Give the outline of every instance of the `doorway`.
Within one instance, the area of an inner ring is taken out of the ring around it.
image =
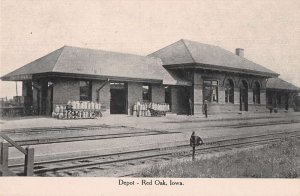
[[[169,86],[165,86],[165,103],[169,104],[171,110],[171,87]]]
[[[53,110],[53,83],[50,81],[45,81],[41,82],[41,87],[39,91],[38,89],[38,95],[37,99],[40,107],[38,107],[39,111],[39,115],[51,115],[51,114]]]
[[[289,95],[287,92],[285,95],[285,110],[288,110],[289,106]]]
[[[127,114],[127,91],[126,84],[124,83],[120,83],[112,82],[114,83],[110,83],[110,92],[111,96],[110,103],[110,113],[113,114]]]
[[[246,81],[244,80],[242,80],[242,83],[240,87],[240,111],[248,111],[248,85]]]

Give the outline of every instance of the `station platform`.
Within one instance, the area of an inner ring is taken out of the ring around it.
[[[47,116],[31,116],[11,118],[4,120],[0,119],[0,130],[11,129],[29,128],[44,127],[60,127],[65,126],[67,127],[74,126],[97,125],[102,124],[120,126],[133,126],[143,128],[149,127],[148,122],[152,126],[157,125],[156,127],[164,128],[161,123],[171,121],[181,122],[183,121],[212,122],[216,121],[239,120],[247,120],[263,118],[280,118],[278,117],[289,118],[300,117],[300,112],[291,112],[269,113],[237,112],[239,113],[225,113],[209,115],[206,119],[204,115],[197,116],[177,115],[166,116],[160,117],[140,117],[114,114],[105,116],[98,119],[67,119],[62,120],[54,118]]]
[[[188,144],[190,136],[193,131],[206,142],[211,142],[226,138],[237,137],[242,137],[246,135],[253,135],[292,130],[300,130],[300,113],[263,113],[223,114],[206,117],[200,116],[181,116],[181,115],[162,117],[135,117],[123,115],[111,115],[99,119],[61,120],[43,117],[35,118],[26,118],[14,120],[1,121],[1,131],[11,132],[11,137],[14,137],[13,131],[19,129],[24,131],[39,127],[45,128],[58,127],[94,126],[103,125],[103,128],[99,128],[98,132],[103,134],[120,133],[124,130],[128,132],[149,131],[167,131],[171,134],[153,135],[97,140],[90,140],[69,142],[33,145],[32,146],[35,150],[35,161],[44,161],[54,159],[93,155],[108,154],[126,151],[130,151],[154,148],[164,148],[184,144]],[[15,160],[21,160],[23,155],[14,148],[10,148],[9,154],[10,159]],[[39,137],[51,137],[45,130]],[[294,123],[277,124],[282,121],[290,121]],[[248,124],[251,126],[243,126]],[[65,134],[62,130],[61,134]],[[73,134],[69,132],[69,136]]]

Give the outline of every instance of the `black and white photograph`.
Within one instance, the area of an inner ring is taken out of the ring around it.
[[[17,186],[20,180],[78,180],[85,179],[100,180],[99,189],[106,187],[105,178],[121,190],[150,188],[162,191],[166,189],[180,190],[202,180],[216,180],[233,179],[237,181],[248,180],[292,180],[293,186],[300,185],[300,57],[300,2],[295,0],[280,1],[276,0],[253,1],[225,0],[202,1],[192,0],[166,0],[160,1],[116,0],[110,1],[98,0],[57,0],[49,1],[23,0],[1,0],[0,85],[0,183],[11,182],[11,186]],[[10,195],[4,189],[0,188],[0,195]],[[290,191],[290,195],[300,194],[299,189]],[[22,192],[17,193],[12,190],[11,195],[28,195]],[[193,188],[191,195],[196,194],[199,190]],[[177,192],[169,195],[178,195],[183,192]],[[281,190],[276,194],[288,193]]]

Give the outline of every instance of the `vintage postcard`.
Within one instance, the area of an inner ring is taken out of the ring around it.
[[[134,0],[55,0],[49,1],[23,0],[1,0],[1,8],[0,131],[0,195],[114,195],[118,194],[139,195],[180,195],[188,193],[210,195],[300,195],[300,144],[299,140],[300,126],[300,2],[295,0],[267,0],[263,1],[223,0],[204,1],[196,0],[146,0],[142,1]]]

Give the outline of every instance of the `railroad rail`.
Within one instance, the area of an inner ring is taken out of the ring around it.
[[[208,128],[214,127],[217,128],[221,127],[224,128],[235,128],[256,127],[261,126],[280,125],[293,124],[300,123],[300,121],[294,120],[284,120],[282,121],[275,121],[260,123],[242,123],[226,125],[220,125],[196,126],[184,128],[181,128],[180,131],[175,131],[179,128],[173,129],[168,129],[168,131],[162,131],[151,129],[143,129],[146,131],[123,132],[119,133],[101,134],[95,134],[85,135],[81,134],[75,135],[53,136],[41,137],[25,139],[15,139],[16,143],[22,146],[27,145],[49,144],[53,143],[72,142],[76,141],[95,140],[111,139],[131,137],[146,136],[154,135],[175,134],[183,132],[183,131]],[[45,129],[39,128],[28,129],[27,132],[21,131],[21,132],[17,130],[13,132],[14,131],[9,131],[9,133],[25,133],[23,134],[37,133],[49,131],[58,132],[65,132],[73,130],[85,132],[84,131],[88,130],[97,130],[97,129],[106,127],[108,126],[88,126],[86,127],[80,126],[78,127],[71,127],[49,128]],[[118,126],[116,127],[110,127],[113,128],[124,128],[124,126]],[[127,128],[132,128],[131,126]],[[3,133],[8,133],[4,131]]]
[[[11,133],[35,132],[47,132],[51,131],[54,132],[58,132],[70,130],[90,130],[102,128],[123,128],[126,126],[113,126],[107,125],[101,124],[103,125],[93,125],[75,126],[71,126],[51,127],[40,127],[28,128],[8,129],[2,129],[1,132],[6,134]],[[167,123],[203,123],[208,122],[215,121],[219,122],[232,120],[237,121],[251,120],[262,119],[270,119],[285,118],[281,116],[264,116],[262,117],[256,117],[238,118],[234,118],[214,119],[199,119],[187,120],[167,121]],[[300,115],[294,115],[294,117],[300,116]]]
[[[209,128],[237,128],[235,129],[241,128],[254,127],[258,127],[274,125],[282,125],[295,124],[300,123],[300,121],[298,120],[283,120],[281,121],[276,121],[257,123],[259,122],[252,122],[242,123],[223,125],[207,125],[197,126],[182,128],[180,129],[185,131],[190,130],[194,130],[198,128],[200,129]],[[173,130],[177,130],[177,128],[175,129],[168,129],[169,131]]]
[[[73,136],[53,137],[46,137],[29,139],[17,140],[15,142],[22,146],[27,145],[48,144],[55,143],[72,142],[76,141],[95,140],[114,139],[118,138],[135,137],[141,136],[160,135],[172,134],[181,133],[179,132],[158,131],[150,130],[151,131],[146,130],[148,131],[130,132],[121,133],[109,134],[99,134],[83,135]]]
[[[35,162],[35,166],[34,175],[44,175],[48,173],[71,170],[75,170],[83,168],[90,168],[96,166],[110,165],[120,163],[143,160],[161,158],[167,159],[173,157],[186,156],[190,156],[191,152],[191,149],[188,144],[184,144],[165,148],[155,148],[142,150],[138,150],[125,152],[101,155],[87,156],[77,157],[65,159],[54,160],[39,162]],[[284,138],[289,137],[293,137],[299,139],[300,135],[299,136],[300,130],[286,132],[280,132],[269,134],[263,134],[248,136],[226,139],[221,140],[213,142],[207,142],[202,146],[195,150],[197,154],[202,153],[206,153],[214,151],[220,151],[237,148],[240,148],[258,145],[262,145],[280,141]],[[19,171],[22,165],[16,165],[9,166],[10,169]]]
[[[298,120],[289,120],[285,121],[274,121],[259,123],[242,123],[234,125],[230,125],[214,126],[216,127],[220,127],[237,128],[254,127],[263,126],[277,125],[288,124],[293,124],[300,123],[300,121]]]

